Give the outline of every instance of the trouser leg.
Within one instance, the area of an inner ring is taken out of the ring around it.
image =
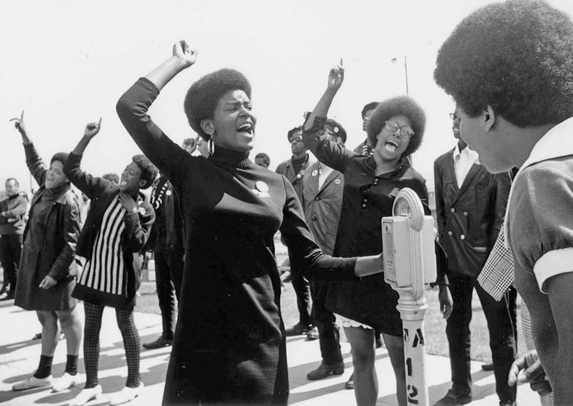
[[[494,373],[496,380],[496,391],[501,402],[514,401],[516,397],[516,386],[509,386],[507,382],[510,368],[516,356],[515,323],[512,315],[515,314],[516,302],[516,290],[509,290],[499,302],[494,300],[477,282],[473,282],[482,305],[483,310],[487,321],[490,338],[490,346],[492,354]]]
[[[128,376],[126,386],[131,388],[135,388],[139,387],[141,381],[140,372],[140,338],[134,322],[133,312],[133,308],[129,309],[116,309],[116,317],[118,326],[122,335],[128,368]]]
[[[166,251],[162,250],[155,250],[155,257],[156,284],[159,306],[161,311],[163,331],[163,337],[168,340],[172,340],[173,338],[175,326],[175,313],[176,303],[175,290],[173,284],[172,278]]]
[[[446,332],[449,345],[453,390],[459,393],[466,393],[471,392],[471,388],[472,380],[470,370],[470,358],[471,338],[469,326],[472,318],[472,310],[471,305],[473,289],[473,285],[471,277],[451,272],[449,276],[449,282],[453,303],[452,313],[447,321]]]
[[[10,292],[14,294],[16,286],[18,270],[22,248],[22,235],[3,235],[0,239],[0,259],[2,262],[2,266],[4,270],[5,282],[3,283],[9,283],[10,287]]]
[[[312,324],[311,313],[312,309],[310,297],[310,283],[304,276],[301,267],[299,266],[293,261],[289,252],[290,265],[291,269],[291,281],[297,297],[297,306],[299,313],[299,323],[306,326]]]
[[[319,341],[322,359],[324,364],[333,365],[342,362],[341,348],[339,343],[340,337],[339,330],[335,323],[336,319],[333,313],[325,308],[325,303],[328,286],[328,282],[310,281],[312,300],[312,312],[314,323],[317,327],[319,332]]]
[[[86,373],[86,389],[93,388],[99,384],[98,378],[100,343],[99,337],[101,328],[104,307],[85,302],[84,305],[85,320],[84,329],[84,361]]]

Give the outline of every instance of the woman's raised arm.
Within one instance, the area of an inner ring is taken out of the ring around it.
[[[194,64],[197,56],[197,50],[190,47],[185,40],[182,40],[173,45],[173,52],[172,57],[159,66],[146,76],[147,79],[156,86],[159,91],[180,72]]]
[[[190,158],[189,154],[165,135],[161,129],[151,120],[147,113],[149,108],[163,87],[180,72],[195,63],[197,52],[189,47],[185,41],[180,41],[173,46],[173,55],[145,77],[136,82],[119,100],[116,107],[118,115],[124,126],[141,150],[173,184],[177,184],[181,178],[187,175],[182,165]]]

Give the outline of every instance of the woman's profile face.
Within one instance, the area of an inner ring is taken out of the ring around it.
[[[252,104],[249,98],[243,90],[230,90],[219,101],[214,113],[213,120],[214,131],[213,138],[215,145],[232,150],[244,152],[251,150],[254,146],[256,118],[253,114],[252,109]]]
[[[401,156],[408,147],[410,140],[409,136],[400,136],[401,130],[405,127],[411,129],[412,125],[411,121],[405,116],[399,115],[389,118],[386,122],[397,127],[397,131],[390,131],[385,124],[377,137],[376,149],[380,152],[382,158],[387,161],[399,160]]]

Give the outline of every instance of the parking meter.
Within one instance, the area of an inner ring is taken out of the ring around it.
[[[393,206],[393,216],[382,218],[382,238],[385,281],[400,294],[397,307],[400,312],[403,323],[403,332],[406,372],[407,397],[409,405],[427,406],[429,402],[425,368],[425,342],[423,324],[424,315],[428,306],[424,296],[426,285],[436,280],[436,264],[434,238],[434,224],[432,216],[425,216],[421,200],[412,189],[404,188],[398,193]]]

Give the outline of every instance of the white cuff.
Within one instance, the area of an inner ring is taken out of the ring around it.
[[[534,265],[534,273],[540,289],[542,293],[547,293],[547,288],[544,283],[551,277],[557,275],[565,273],[573,272],[573,248],[565,248],[563,249],[559,249],[548,252],[541,257]]]

